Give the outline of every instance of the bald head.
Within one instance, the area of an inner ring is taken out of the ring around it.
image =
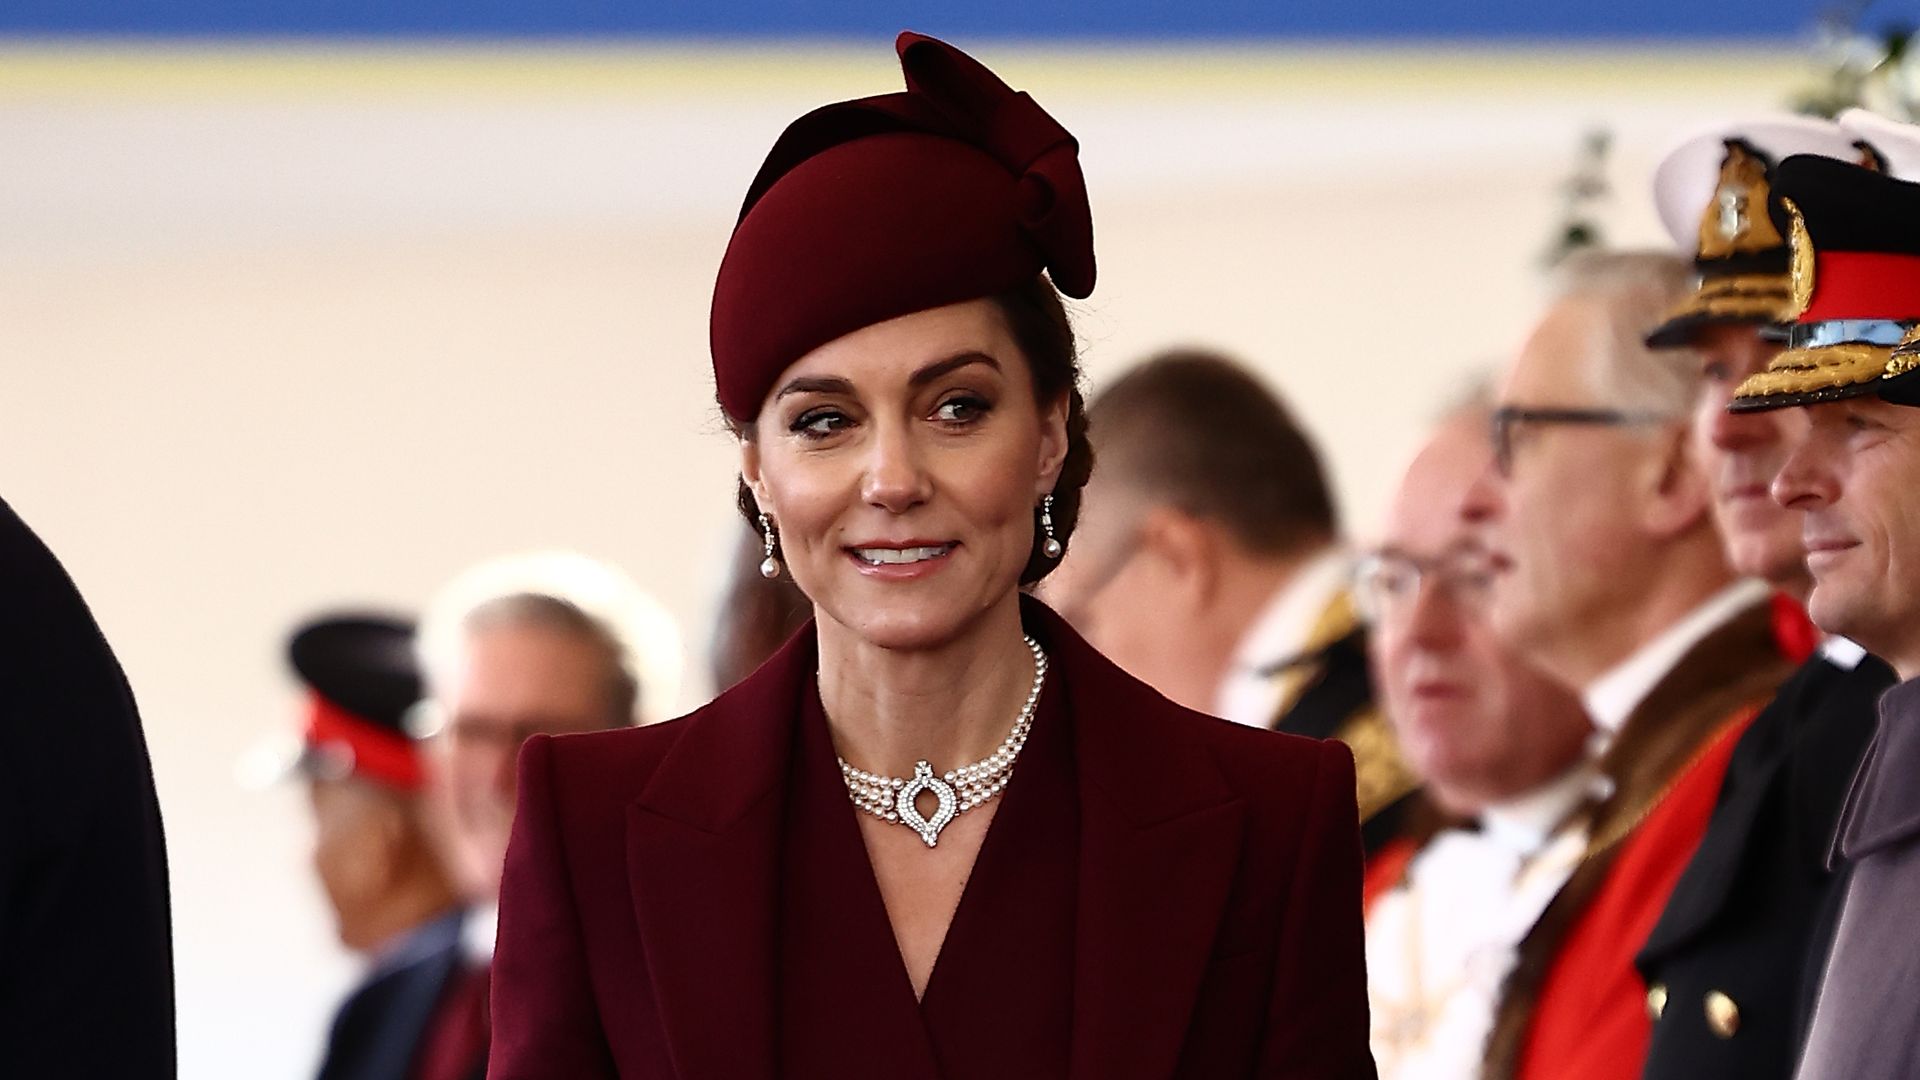
[[[1430,552],[1471,546],[1471,539],[1463,517],[1466,492],[1491,460],[1491,448],[1487,433],[1491,422],[1491,407],[1476,403],[1449,414],[1439,425],[1410,463],[1393,498],[1386,521],[1385,534],[1391,545]]]

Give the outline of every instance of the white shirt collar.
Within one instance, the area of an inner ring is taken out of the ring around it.
[[[1768,587],[1758,580],[1744,579],[1727,586],[1668,627],[1606,673],[1593,680],[1582,692],[1583,702],[1596,730],[1593,752],[1597,757],[1620,731],[1635,708],[1696,644],[1746,609],[1766,599]]]
[[[1238,643],[1231,664],[1215,696],[1215,715],[1261,728],[1270,723],[1277,694],[1267,670],[1272,664],[1297,656],[1307,648],[1307,639],[1319,617],[1349,583],[1352,562],[1344,548],[1334,545],[1307,559],[1275,593]]]
[[[483,963],[490,963],[494,954],[499,912],[496,903],[472,910],[463,926],[461,937],[463,952],[468,959]]]
[[[1307,638],[1319,616],[1340,592],[1348,586],[1352,566],[1347,553],[1339,547],[1331,547],[1305,561],[1274,595],[1236,647],[1233,664],[1236,669],[1263,669],[1276,662],[1296,655],[1305,649]]]
[[[1596,791],[1597,771],[1591,761],[1583,760],[1542,785],[1512,798],[1485,806],[1479,815],[1483,831],[1489,840],[1524,857],[1541,849],[1586,797]]]
[[[1819,651],[1823,658],[1836,667],[1845,671],[1854,671],[1869,654],[1866,649],[1850,639],[1835,634],[1824,639]]]

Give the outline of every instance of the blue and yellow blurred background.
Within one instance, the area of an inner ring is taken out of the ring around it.
[[[704,322],[711,280],[745,185],[783,124],[814,104],[896,87],[892,34],[910,26],[970,48],[1079,134],[1095,212],[1102,285],[1076,312],[1095,383],[1155,348],[1189,342],[1239,352],[1284,391],[1328,449],[1348,517],[1363,535],[1425,422],[1470,374],[1504,357],[1531,314],[1541,262],[1573,220],[1620,244],[1663,244],[1648,195],[1648,169],[1670,141],[1698,124],[1780,108],[1827,83],[1847,44],[1820,26],[1873,26],[1877,8],[1835,11],[1790,0],[1554,2],[912,3],[829,0],[739,3],[11,0],[0,6],[0,492],[61,551],[127,666],[146,717],[173,858],[183,1077],[252,1078],[308,1075],[332,1004],[351,979],[308,869],[305,808],[298,790],[246,791],[232,764],[263,733],[294,724],[296,693],[280,662],[284,632],[306,612],[350,601],[413,609],[462,565],[505,550],[569,546],[621,563],[673,610],[693,645],[685,706],[705,697],[698,657],[733,536],[732,451],[711,404]]]

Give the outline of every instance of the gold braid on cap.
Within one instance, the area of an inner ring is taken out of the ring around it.
[[[1920,323],[1906,331],[1901,342],[1895,346],[1887,360],[1881,377],[1888,380],[1920,368]]]
[[[1694,317],[1721,318],[1775,322],[1787,320],[1791,304],[1791,289],[1787,274],[1750,273],[1706,278],[1701,281],[1695,293],[1670,311],[1666,320]]]
[[[1862,343],[1845,343],[1810,349],[1787,350],[1776,357],[1764,371],[1754,374],[1740,384],[1733,395],[1736,400],[1839,389],[1870,382],[1888,372],[1891,349],[1887,346]]]

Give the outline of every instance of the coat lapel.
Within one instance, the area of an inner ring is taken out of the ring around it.
[[[814,670],[814,635],[801,632],[759,672],[686,720],[687,728],[627,812],[628,871],[636,917],[653,986],[674,988],[655,1000],[680,1080],[757,1080],[774,1077],[774,971],[783,797],[802,685]]]
[[[1920,758],[1920,725],[1913,722],[1920,709],[1920,683],[1908,682],[1890,689],[1881,701],[1881,720],[1876,738],[1855,779],[1836,843],[1847,861],[1853,862],[1893,845],[1907,842],[1920,835],[1920,791],[1911,782],[1910,769]]]
[[[1029,604],[1026,620],[1058,664],[1071,713],[1080,773],[1081,816],[1071,1073],[1075,1080],[1148,1080],[1173,1074],[1237,868],[1245,825],[1245,808],[1199,743],[1181,737],[1176,725],[1199,722],[1119,671],[1042,606]]]

